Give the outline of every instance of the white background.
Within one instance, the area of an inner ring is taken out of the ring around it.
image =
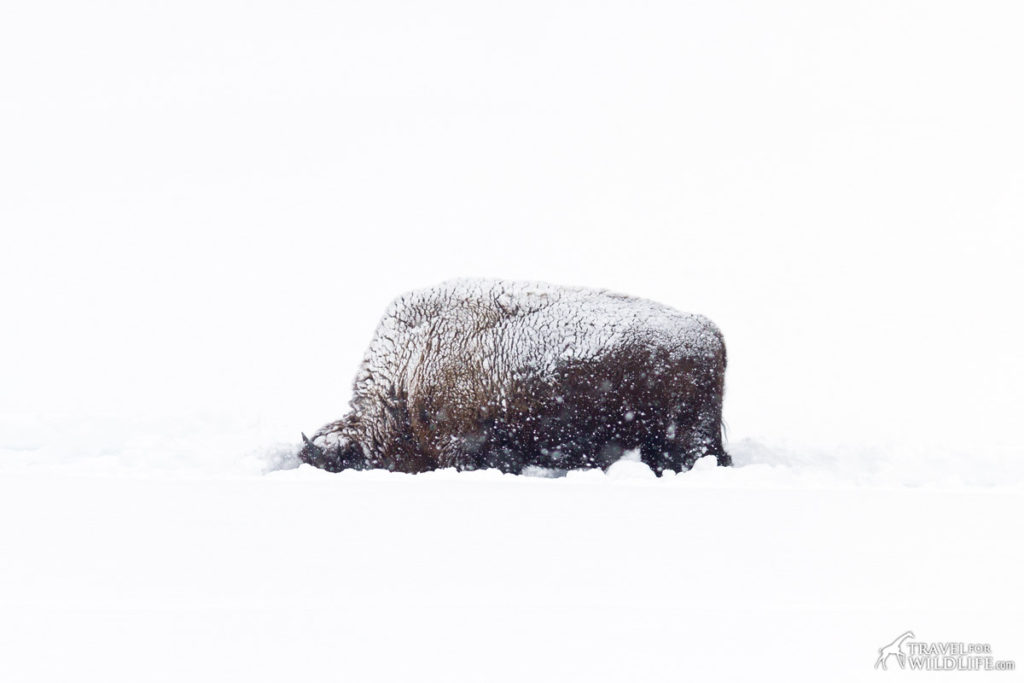
[[[876,2],[872,3],[424,3],[5,3],[0,20],[0,209],[4,340],[1,410],[152,415],[234,410],[296,419],[288,439],[339,414],[348,398],[348,384],[383,306],[397,293],[457,276],[507,277],[612,288],[708,315],[724,329],[730,352],[727,416],[732,435],[882,444],[897,438],[962,451],[1011,447],[1006,430],[1024,409],[1020,306],[1024,171],[1024,89],[1020,85],[1022,15],[1015,3]]]
[[[809,487],[802,474],[819,470],[842,486],[1019,485],[1024,481],[1018,423],[1024,404],[1020,303],[1024,213],[1024,13],[1018,3],[892,2],[214,2],[5,2],[0,11],[0,463],[21,491],[50,490],[35,469],[148,476],[158,471],[257,473],[273,467],[299,436],[344,413],[351,379],[382,309],[397,293],[457,276],[502,277],[611,288],[707,315],[723,329],[730,353],[725,415],[738,467],[730,485],[764,487],[760,463],[788,469],[781,486]],[[987,583],[993,600],[1009,600],[990,620],[1019,643],[1021,599]],[[912,624],[902,615],[869,632],[866,655]],[[29,534],[17,546],[26,576],[43,563]],[[959,556],[954,543],[941,555],[916,554],[922,573]],[[975,567],[956,564],[933,580],[980,580]],[[946,631],[947,638],[985,640],[982,617],[973,632]],[[997,545],[1012,528],[995,525],[988,532]],[[191,527],[167,533],[187,545]],[[855,601],[879,596],[866,586]],[[994,521],[979,512],[974,529]]]

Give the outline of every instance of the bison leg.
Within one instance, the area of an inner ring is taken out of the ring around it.
[[[453,467],[458,470],[463,471],[486,469],[498,469],[504,473],[520,474],[524,467],[529,463],[517,447],[514,440],[509,439],[496,424],[494,420],[484,420],[472,427],[476,427],[470,432],[440,437],[436,445],[437,459],[439,467]]]
[[[665,469],[676,469],[672,467],[674,462],[668,450],[668,445],[664,439],[652,436],[648,436],[640,447],[641,461],[645,464],[660,477],[663,473]]]
[[[698,415],[696,435],[698,439],[698,444],[701,449],[706,449],[703,455],[712,455],[716,457],[718,466],[732,466],[732,459],[724,449],[723,440],[722,401],[721,392],[716,392],[710,404],[700,411]]]
[[[690,470],[697,459],[707,456],[715,456],[719,466],[728,466],[732,464],[731,458],[725,451],[722,440],[721,421],[721,409],[720,404],[703,407],[698,413],[693,427],[683,439],[683,465]]]
[[[702,408],[695,413],[685,413],[675,422],[668,425],[664,439],[651,439],[641,451],[644,462],[660,476],[665,469],[680,472],[690,470],[698,459],[707,456],[716,456],[718,466],[728,466],[732,464],[732,460],[725,450],[722,441],[720,407],[712,405]]]
[[[520,453],[507,446],[496,445],[489,448],[477,457],[476,463],[479,468],[486,469],[498,469],[504,473],[520,474],[526,464],[525,460]]]

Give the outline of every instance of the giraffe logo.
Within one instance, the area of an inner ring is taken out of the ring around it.
[[[906,631],[891,642],[878,650],[878,657],[873,668],[878,669],[880,666],[883,670],[887,670],[887,659],[891,656],[895,656],[898,663],[901,669],[905,668],[907,655],[903,652],[903,647],[904,641],[915,636],[912,631]]]

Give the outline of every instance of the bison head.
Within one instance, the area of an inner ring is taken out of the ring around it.
[[[303,433],[303,446],[298,455],[301,462],[332,472],[339,472],[346,469],[354,469],[361,470],[369,468],[363,449],[358,443],[337,432],[326,431],[326,427],[311,440]]]

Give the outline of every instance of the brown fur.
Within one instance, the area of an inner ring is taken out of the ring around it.
[[[382,468],[410,473],[448,467],[463,469],[495,468],[516,474],[531,465],[565,470],[609,466],[626,450],[639,449],[642,460],[656,472],[688,470],[699,456],[715,455],[720,465],[732,464],[722,444],[721,416],[726,356],[720,332],[708,320],[658,307],[657,314],[679,316],[686,332],[699,335],[697,344],[655,342],[631,318],[629,323],[638,333],[581,358],[568,357],[545,369],[516,356],[517,340],[531,335],[536,324],[525,309],[512,307],[492,293],[471,300],[457,288],[458,299],[445,289],[394,303],[383,321],[356,383],[352,413],[320,430],[299,453],[303,461],[328,470]],[[542,344],[557,346],[564,341],[550,331]],[[613,296],[591,290],[566,290],[583,292],[592,297]],[[634,300],[619,296],[617,307]],[[637,299],[637,305],[657,305]]]

